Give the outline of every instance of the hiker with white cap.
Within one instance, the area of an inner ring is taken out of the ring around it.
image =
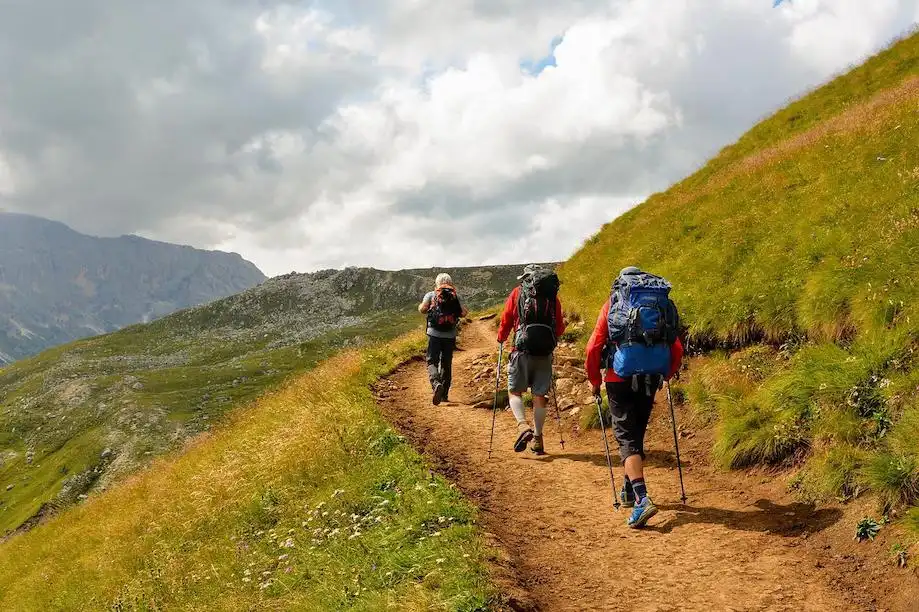
[[[467,315],[467,309],[461,304],[451,276],[445,272],[436,277],[434,290],[426,294],[418,308],[420,312],[427,315],[427,327],[428,345],[426,357],[433,394],[432,404],[437,405],[447,400],[452,381],[452,362],[456,344],[457,332],[459,320]]]
[[[544,454],[543,434],[547,405],[547,397],[552,384],[552,356],[558,341],[565,329],[561,302],[558,298],[559,279],[553,270],[534,264],[526,266],[522,275],[518,277],[520,285],[513,290],[507,300],[499,326],[497,340],[503,346],[511,332],[515,332],[514,341],[508,364],[508,386],[510,407],[518,425],[518,437],[514,446],[515,452],[523,452],[532,440],[531,450],[538,455]],[[528,389],[532,392],[534,421],[532,428],[527,420],[522,396]]]

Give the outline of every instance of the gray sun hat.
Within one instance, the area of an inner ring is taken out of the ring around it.
[[[629,266],[624,268],[620,271],[619,276],[633,275],[640,274],[641,270],[637,267],[633,266]]]
[[[543,269],[541,265],[535,264],[529,264],[524,267],[523,273],[519,276],[517,278],[518,281],[523,279],[536,273]]]

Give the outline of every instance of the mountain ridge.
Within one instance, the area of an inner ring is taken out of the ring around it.
[[[63,223],[27,214],[0,211],[0,365],[35,354],[47,348],[84,337],[113,331],[134,323],[152,320],[174,311],[230,295],[263,282],[267,278],[256,266],[236,253],[210,251],[128,235],[116,237],[96,237],[77,232]]]

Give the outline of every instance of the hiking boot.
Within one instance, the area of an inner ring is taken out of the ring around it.
[[[633,508],[635,504],[635,496],[633,491],[629,488],[623,487],[619,493],[621,503],[624,508]]]
[[[523,422],[517,425],[520,432],[514,446],[514,451],[519,453],[525,450],[528,444],[534,437],[534,433],[527,423]]]
[[[443,391],[444,391],[442,383],[436,382],[433,387],[433,397],[432,401],[435,406],[439,405],[443,399]]]
[[[534,435],[532,443],[530,447],[532,452],[537,455],[545,455],[543,440],[543,435]]]
[[[637,529],[645,526],[648,520],[656,514],[658,510],[649,497],[645,496],[634,507],[632,512],[626,524],[631,528]]]

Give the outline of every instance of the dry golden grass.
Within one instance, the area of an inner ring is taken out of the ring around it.
[[[414,336],[383,350],[344,353],[234,415],[211,434],[197,439],[180,455],[160,460],[126,482],[0,547],[0,610],[95,609],[337,609],[344,605],[364,609],[385,609],[388,601],[414,602],[416,609],[474,609],[489,597],[489,587],[481,566],[481,554],[467,505],[442,480],[431,481],[418,459],[379,418],[367,384],[418,346]],[[437,539],[425,535],[438,518],[450,517],[438,530]],[[339,521],[338,533],[359,533],[354,539],[327,535]],[[330,519],[315,509],[337,508]],[[327,531],[316,537],[314,528],[323,525]]]

